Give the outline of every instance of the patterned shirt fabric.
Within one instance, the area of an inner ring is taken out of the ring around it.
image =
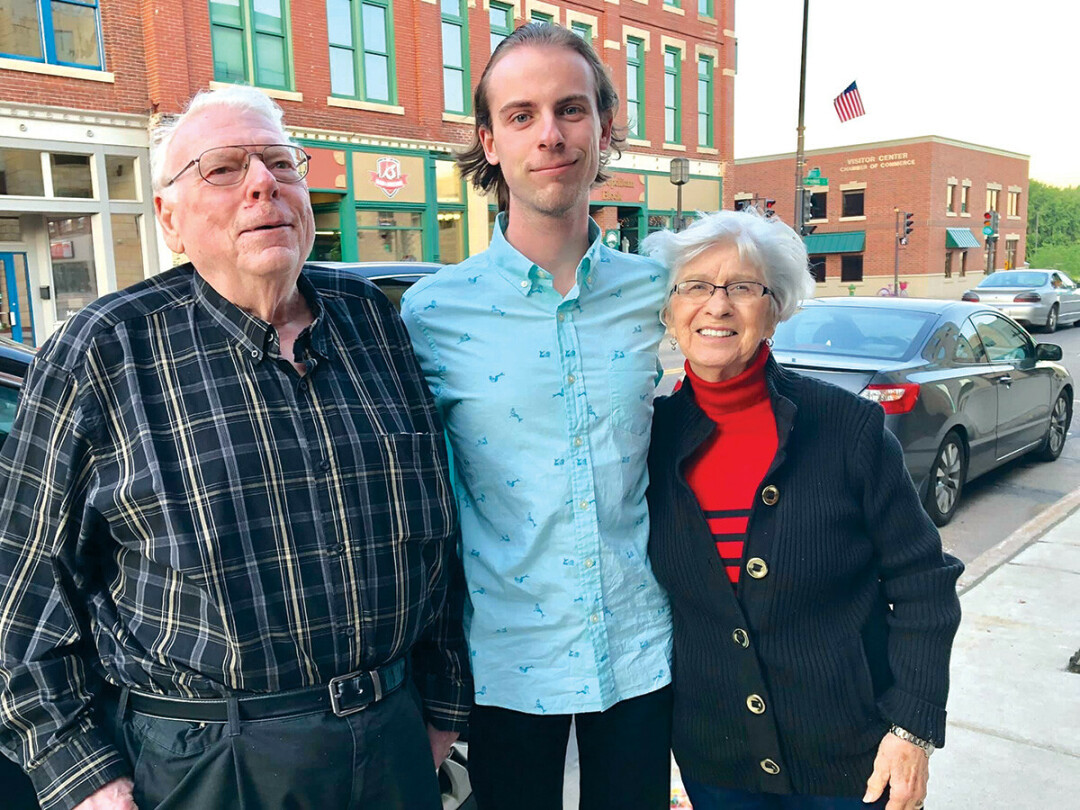
[[[665,298],[666,272],[646,259],[613,251],[601,244],[599,228],[590,223],[590,246],[577,268],[576,283],[564,297],[554,289],[551,275],[520,254],[504,239],[505,215],[499,215],[489,250],[418,282],[404,297],[402,315],[446,426],[451,446],[462,529],[463,559],[469,593],[465,619],[478,703],[534,714],[603,711],[619,701],[653,691],[670,682],[671,624],[670,607],[646,557],[649,523],[645,493],[653,392],[660,373],[657,351],[663,328],[657,316]]]
[[[339,674],[382,666],[412,651],[429,721],[449,730],[464,726],[472,690],[461,620],[465,588],[454,552],[459,530],[450,482],[443,430],[397,314],[373,284],[335,271],[305,268],[297,285],[316,318],[295,342],[295,359],[308,367],[304,377],[281,354],[276,330],[223,299],[189,264],[93,303],[41,348],[25,382],[14,427],[0,457],[0,748],[27,766],[45,808],[65,807],[129,770],[91,713],[96,676],[146,692],[192,697],[274,692],[325,683]]]
[[[684,367],[696,403],[716,425],[713,434],[685,464],[686,481],[696,496],[710,529],[728,578],[736,586],[743,566],[744,547],[751,509],[761,483],[775,455],[778,444],[776,424],[763,372],[770,351],[764,346],[747,369],[731,379],[718,382],[706,381],[693,372],[688,360]]]

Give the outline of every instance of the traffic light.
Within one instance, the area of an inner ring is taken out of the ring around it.
[[[764,214],[766,218],[771,217],[775,215],[775,199],[766,198],[764,205]]]
[[[998,233],[999,223],[999,213],[995,210],[991,212],[991,221],[990,226],[992,230],[994,236],[997,237]]]
[[[904,226],[903,237],[906,239],[914,229],[913,217],[913,213],[909,212],[905,212],[904,217]]]
[[[988,211],[984,213],[984,227],[983,233],[988,236],[992,234],[994,230],[992,223],[993,221],[993,214],[997,212]],[[989,231],[985,230],[989,228]]]
[[[801,190],[802,198],[802,221],[805,223],[812,219],[812,192],[808,189],[805,188]]]

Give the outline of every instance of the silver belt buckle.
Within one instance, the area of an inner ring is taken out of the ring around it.
[[[372,681],[375,686],[375,699],[367,704],[345,709],[341,709],[339,690],[340,684],[358,677],[359,673],[353,673],[332,678],[328,685],[331,709],[335,716],[344,717],[360,712],[367,708],[381,696],[381,689],[376,675],[372,673]],[[358,694],[362,695],[362,689]]]

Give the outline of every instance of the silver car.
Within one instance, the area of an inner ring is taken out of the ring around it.
[[[964,301],[978,302],[995,308],[1030,328],[1040,327],[1051,334],[1059,325],[1080,324],[1080,289],[1068,275],[1058,270],[1026,269],[994,272],[983,279],[975,289],[966,291],[962,297]]]

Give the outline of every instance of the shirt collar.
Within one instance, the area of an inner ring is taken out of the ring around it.
[[[521,295],[528,296],[538,289],[552,284],[551,274],[532,262],[509,243],[504,234],[507,218],[507,212],[500,212],[496,218],[488,253],[498,271]],[[590,216],[588,230],[589,246],[579,263],[576,272],[576,286],[578,290],[587,290],[594,286],[593,270],[602,259],[602,232]]]
[[[232,339],[240,352],[254,362],[258,362],[267,354],[280,356],[280,346],[277,332],[270,324],[240,308],[224,297],[205,280],[197,270],[193,268],[193,292],[196,302],[202,305],[216,325]],[[304,297],[314,316],[312,324],[302,331],[295,342],[295,347],[299,349],[308,348],[325,359],[327,342],[324,309],[322,298],[312,284],[302,272],[297,281],[297,288]]]

